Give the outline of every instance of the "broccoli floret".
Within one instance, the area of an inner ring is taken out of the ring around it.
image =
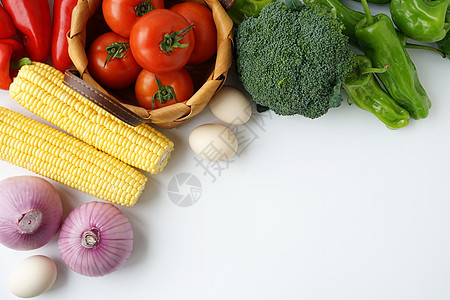
[[[341,81],[349,74],[352,69],[354,55],[349,46],[347,37],[342,34],[342,24],[333,15],[329,9],[321,6],[298,4],[296,8],[288,7],[283,2],[272,2],[263,8],[258,17],[250,17],[243,21],[238,27],[235,38],[236,46],[236,68],[241,81],[246,90],[250,93],[257,104],[268,107],[276,113],[282,115],[289,115],[300,114],[309,118],[317,118],[328,112],[329,108],[339,106],[343,100],[340,91]]]

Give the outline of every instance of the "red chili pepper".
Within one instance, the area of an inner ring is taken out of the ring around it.
[[[1,39],[6,38],[10,38],[17,34],[15,33],[17,32],[12,20],[7,11],[0,4],[0,26],[1,30],[0,33],[0,37]]]
[[[26,50],[31,59],[35,61],[45,62],[50,53],[51,39],[51,17],[49,4],[48,0],[2,0],[3,6],[10,15],[23,42]]]
[[[31,59],[24,57],[24,46],[19,42],[13,39],[0,39],[0,89],[8,90],[10,85],[12,81],[11,76],[15,70],[19,69],[22,65],[31,64]]]
[[[53,26],[52,33],[51,52],[53,64],[55,68],[63,72],[71,66],[72,62],[69,56],[68,51],[68,44],[66,34],[70,30],[71,22],[72,12],[77,3],[77,0],[54,0],[53,9]]]

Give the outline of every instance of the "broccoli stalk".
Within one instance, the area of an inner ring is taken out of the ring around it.
[[[262,9],[258,17],[251,17],[244,20],[238,27],[235,38],[236,44],[236,65],[238,74],[243,85],[259,106],[267,107],[279,115],[290,115],[299,114],[309,118],[317,118],[328,112],[329,108],[338,106],[342,103],[341,82],[352,70],[354,53],[349,49],[348,38],[342,34],[342,23],[334,17],[330,9],[315,5],[305,5],[298,0],[287,0],[286,4],[282,2],[274,2],[267,5]]]

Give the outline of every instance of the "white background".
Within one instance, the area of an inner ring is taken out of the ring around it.
[[[144,193],[134,208],[120,208],[129,218],[134,228],[135,238],[133,254],[123,268],[105,277],[91,278],[74,273],[65,266],[59,255],[55,238],[47,245],[37,250],[21,252],[0,245],[0,300],[16,299],[10,292],[7,285],[9,272],[20,261],[34,254],[45,254],[56,261],[59,273],[55,286],[38,299],[143,299],[170,300],[182,299],[227,300],[267,299],[346,300],[445,300],[450,299],[450,211],[449,190],[450,168],[450,61],[432,53],[411,49],[410,54],[417,68],[421,81],[434,105],[426,120],[412,121],[408,127],[394,131],[389,130],[372,115],[346,103],[319,119],[311,120],[301,117],[280,117],[271,113],[255,114],[246,126],[234,128],[243,134],[239,154],[219,172],[210,166],[215,181],[197,162],[187,143],[189,133],[200,124],[218,122],[207,108],[199,116],[176,129],[163,131],[176,143],[176,149],[164,172],[150,177]],[[171,202],[167,193],[169,181],[181,173],[191,173],[201,181],[202,193],[197,203],[189,207],[180,207]],[[66,214],[77,205],[98,199],[51,181],[60,192]],[[0,91],[0,104],[41,121],[14,102],[5,91]],[[5,162],[0,162],[0,178],[31,173]],[[387,7],[373,7],[373,12],[387,12]],[[346,1],[351,7],[359,9],[360,3]],[[238,84],[231,78],[229,84]]]

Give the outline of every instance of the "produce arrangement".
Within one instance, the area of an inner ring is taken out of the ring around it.
[[[372,16],[367,1],[362,1],[364,13],[351,10],[338,1],[330,0],[305,0],[305,5],[294,0],[283,3],[277,2],[266,5],[261,11],[258,17],[245,19],[238,27],[236,37],[236,62],[238,74],[245,88],[262,110],[270,109],[279,114],[286,115],[300,114],[310,118],[317,118],[328,112],[329,108],[338,107],[342,101],[341,89],[343,82],[347,81],[346,90],[349,94],[349,100],[355,102],[357,106],[372,112],[391,129],[407,126],[410,120],[403,109],[414,119],[422,119],[427,117],[431,106],[431,102],[420,82],[415,66],[406,50],[408,46],[407,38],[420,38],[419,34],[413,35],[398,30],[389,16],[382,14]],[[421,41],[435,41],[444,39],[449,30],[449,1],[442,1],[443,5],[439,6],[425,1],[415,1],[423,4],[422,14],[415,14],[398,9],[404,16],[397,19],[397,23],[402,23],[406,15],[415,17],[411,22],[426,24],[439,33],[424,33]],[[358,93],[350,89],[349,82],[353,84],[363,76],[370,81],[369,70],[361,70],[361,61],[350,48],[350,42],[366,55],[368,59],[367,64],[384,71],[374,71],[388,94],[372,93],[375,86],[379,90],[376,82],[366,83],[358,82]],[[394,2],[390,4],[391,11],[404,6]],[[266,81],[259,80],[258,74],[267,73]],[[422,32],[423,28],[411,26],[418,32]],[[432,15],[435,23],[425,20]],[[434,35],[434,39],[423,37]],[[259,47],[267,43],[268,47]],[[445,57],[445,48],[441,53]],[[393,109],[393,105],[400,106]]]
[[[10,94],[13,99],[26,108],[81,140],[110,155],[128,164],[153,174],[160,172],[166,164],[173,147],[173,142],[147,123],[134,127],[125,124],[94,103],[81,96],[63,82],[64,74],[48,65],[37,62],[21,68],[10,87]]]
[[[206,0],[203,4],[191,2],[181,3],[174,0],[165,0],[163,9],[158,2],[149,13],[144,14],[148,1],[128,1],[128,9],[121,21],[117,22],[117,11],[123,8],[116,2],[104,2],[100,0],[91,1],[79,1],[73,10],[71,27],[67,34],[69,55],[80,78],[131,111],[130,115],[138,115],[133,118],[152,123],[164,128],[173,128],[201,112],[207,105],[212,96],[218,91],[225,81],[232,62],[232,33],[233,23],[218,0]],[[102,33],[113,33],[116,29],[116,34],[125,38],[109,45],[106,59],[91,47],[105,42]],[[142,70],[141,76],[137,75],[136,62]],[[132,68],[134,72],[123,72],[128,66]],[[129,32],[124,33],[120,28],[129,28]],[[176,87],[179,93],[169,92]],[[154,96],[155,88],[158,92],[157,100]],[[107,85],[115,87],[109,89]]]
[[[403,128],[413,120],[428,118],[432,103],[421,83],[415,66],[406,49],[415,48],[433,51],[443,56],[450,55],[450,0],[423,1],[361,0],[362,12],[352,10],[337,0],[236,0],[226,13],[219,1],[209,0],[204,3],[154,0],[112,0],[94,1],[101,10],[91,9],[106,23],[107,31],[99,33],[89,42],[73,31],[75,27],[90,30],[73,19],[79,10],[86,11],[86,0],[55,0],[52,15],[47,0],[0,0],[0,88],[9,91],[11,98],[32,113],[55,125],[56,129],[0,106],[0,159],[99,198],[99,200],[78,206],[63,219],[61,199],[51,182],[37,176],[10,177],[0,182],[0,243],[9,248],[23,251],[41,248],[57,235],[60,256],[70,269],[85,276],[103,276],[115,271],[125,264],[133,249],[133,230],[129,221],[117,205],[135,206],[148,178],[164,170],[176,145],[153,124],[168,128],[175,127],[199,113],[208,105],[216,118],[227,125],[242,126],[252,117],[251,102],[241,90],[224,84],[233,58],[238,78],[260,112],[270,110],[279,115],[299,115],[312,119],[322,117],[331,109],[339,107],[344,99],[375,116],[390,129]],[[210,161],[227,161],[235,155],[239,146],[238,139],[226,125],[211,123],[194,128],[189,137],[189,146],[199,158]],[[17,297],[34,297],[50,289],[56,278],[56,269],[51,259],[41,256],[32,256],[11,272],[10,289]],[[369,3],[390,5],[391,17],[384,14],[372,15]],[[35,286],[28,286],[21,276],[24,272],[41,280],[27,280]],[[219,155],[212,156],[204,150],[213,146]],[[229,35],[233,27],[233,48]],[[119,97],[126,94],[131,96],[124,101]]]

